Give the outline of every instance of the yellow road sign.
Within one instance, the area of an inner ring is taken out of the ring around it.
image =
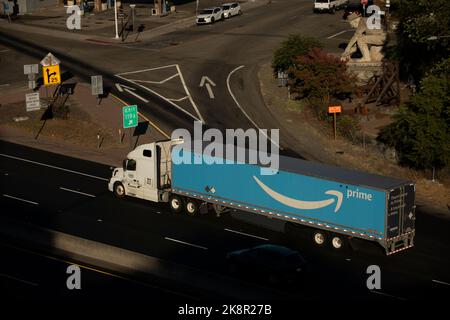
[[[56,85],[61,83],[61,81],[60,70],[59,65],[50,65],[48,66],[43,66],[43,71],[44,85]]]

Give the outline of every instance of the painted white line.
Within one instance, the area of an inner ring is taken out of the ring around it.
[[[168,81],[180,75],[177,73],[163,80],[159,81],[140,80],[138,79],[128,79],[128,80],[136,82],[146,83],[155,84],[163,84]]]
[[[129,89],[125,88],[124,90],[130,94],[134,96],[142,101],[146,103],[150,102],[144,98],[136,93]]]
[[[39,203],[32,201],[17,197],[12,196],[7,194],[3,194],[4,197],[13,199],[27,203],[35,205],[39,205]]]
[[[30,160],[13,156],[5,154],[0,153],[0,156],[7,157],[13,159],[22,161],[51,168],[80,175],[105,181],[109,181],[109,179],[96,176],[76,171],[46,164],[35,161]]]
[[[123,73],[115,74],[120,76],[132,74],[145,72],[154,70],[158,70],[172,67],[176,67],[176,64],[172,64],[174,65],[170,65],[158,67],[153,68],[143,69],[135,71],[132,71]]]
[[[135,85],[140,87],[143,89],[148,91],[166,101],[179,110],[193,118],[193,119],[201,121],[197,117],[180,107],[178,105],[171,101],[167,98],[154,91],[149,88],[142,85],[138,83],[131,81],[126,78],[116,74],[115,76],[121,79],[129,82],[134,84]]]
[[[91,194],[85,193],[80,191],[74,190],[68,188],[60,187],[59,189],[66,191],[75,193],[86,196],[90,197],[94,197],[95,198],[96,196]]]
[[[2,53],[10,51],[11,50],[6,49],[4,50],[0,50],[0,53]]]
[[[381,292],[381,291],[372,290],[368,290],[372,293],[373,293],[385,296],[392,298],[398,299],[401,300],[406,301],[407,299],[401,297],[395,296]]]
[[[238,67],[237,67],[230,72],[227,78],[227,86],[229,93],[233,99],[235,103],[241,111],[252,124],[259,130],[261,130],[260,132],[264,134],[272,143],[280,149],[281,149],[280,146],[267,136],[267,134],[259,128],[259,126],[255,123],[241,106],[239,103],[231,90],[230,83],[230,79],[233,73],[239,70],[244,67],[246,66],[242,65]]]
[[[116,83],[115,85],[117,89],[119,92],[123,92],[123,90],[120,84]]]
[[[246,236],[255,238],[266,241],[269,241],[269,239],[265,238],[250,234],[234,230],[226,228],[223,230],[230,232]]]
[[[349,30],[344,30],[335,34],[331,35],[332,36],[327,37],[327,39],[331,39],[338,36],[342,34],[350,31],[354,29],[347,29]]]
[[[206,123],[205,122],[202,116],[199,111],[197,106],[193,100],[187,87],[185,81],[178,64],[176,64],[176,67],[181,81],[187,95],[188,95],[189,99],[197,114],[202,123]]]
[[[1,273],[0,272],[0,276],[6,278],[17,281],[33,286],[39,286],[37,285],[39,284],[35,283],[25,280],[17,278],[16,277]]]
[[[175,242],[187,245],[201,249],[206,250],[208,250],[208,248],[201,246],[193,244],[179,240],[167,237],[164,238],[164,239]]]
[[[6,84],[0,84],[0,87],[4,87],[9,86],[11,85],[8,83]]]
[[[433,282],[445,285],[450,286],[450,283],[445,282],[437,280],[434,280],[433,278],[432,282]]]

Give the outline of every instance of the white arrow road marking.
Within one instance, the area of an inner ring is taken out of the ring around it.
[[[281,194],[273,190],[263,183],[257,177],[253,176],[258,185],[270,196],[277,201],[285,205],[298,209],[319,209],[330,205],[336,201],[335,198],[319,201],[304,201],[288,197]],[[336,212],[340,209],[342,202],[343,198],[343,194],[341,192],[334,190],[328,190],[324,194],[332,195],[337,197],[337,203],[334,212]]]
[[[216,85],[210,78],[206,76],[202,76],[201,81],[199,87],[202,87],[206,85],[206,88],[208,92],[210,99],[214,99],[215,97],[211,87],[212,84],[212,86],[216,86]]]
[[[119,92],[123,92],[124,91],[123,88],[126,88],[134,91],[135,89],[133,88],[122,84],[116,83],[115,85]]]
[[[123,89],[130,94],[134,96],[142,101],[146,103],[150,102],[144,98],[133,91],[127,88]]]

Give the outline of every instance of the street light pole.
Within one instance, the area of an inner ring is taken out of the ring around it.
[[[119,39],[118,30],[117,12],[117,0],[115,0],[114,10],[115,16],[115,39]]]

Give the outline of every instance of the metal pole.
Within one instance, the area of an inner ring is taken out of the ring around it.
[[[117,0],[115,0],[114,10],[115,14],[115,39],[119,39],[118,31],[118,27],[117,10]]]
[[[336,140],[336,113],[333,113],[334,121],[334,140]]]

